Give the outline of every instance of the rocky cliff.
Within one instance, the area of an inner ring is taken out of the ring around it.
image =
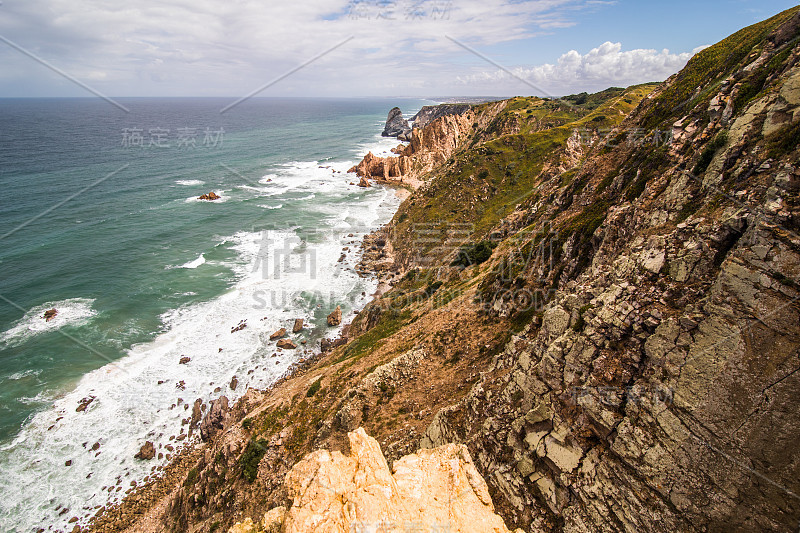
[[[464,112],[459,114],[444,113],[423,128],[414,128],[407,136],[411,144],[399,146],[394,150],[399,156],[382,158],[368,153],[360,163],[349,170],[358,176],[386,182],[396,182],[418,187],[422,181],[435,167],[448,159],[475,131],[484,127],[501,111],[505,103],[500,102],[472,112],[467,105]],[[434,108],[439,106],[425,106]]]
[[[508,527],[532,531],[796,531],[800,518],[800,397],[800,150],[800,7],[739,32],[696,55],[683,71],[663,83],[597,93],[579,102],[522,98],[475,106],[465,114],[440,117],[421,129],[406,163],[422,183],[401,206],[392,223],[367,241],[366,253],[381,258],[380,277],[390,288],[356,316],[345,337],[267,392],[251,394],[224,417],[215,437],[163,477],[134,491],[124,504],[96,521],[97,531],[218,531],[249,518],[259,522],[271,507],[295,507],[295,492],[283,478],[311,451],[350,449],[348,434],[361,426],[378,440],[390,468],[421,446],[464,445],[487,484],[496,511]]]
[[[528,202],[522,216],[538,220],[524,229],[540,238],[518,240],[545,246],[526,258],[519,255],[520,247],[505,238],[495,253],[496,269],[480,281],[488,312],[515,315],[526,307],[502,290],[518,288],[548,290],[532,321],[515,335],[461,402],[440,411],[422,441],[429,446],[450,442],[467,443],[480,469],[508,504],[508,515],[530,530],[599,531],[795,531],[800,517],[800,456],[798,452],[800,369],[799,275],[800,271],[798,133],[800,122],[799,16],[796,9],[739,33],[696,56],[683,71],[647,98],[619,130],[650,132],[654,128],[670,131],[675,142],[659,147],[650,142],[621,142],[595,150],[565,187],[546,186],[547,201]]]

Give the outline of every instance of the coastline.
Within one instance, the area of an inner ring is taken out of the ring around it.
[[[273,392],[294,381],[299,381],[322,360],[329,356],[331,352],[351,341],[363,332],[363,325],[354,328],[354,322],[362,311],[367,310],[381,299],[403,275],[395,264],[396,260],[388,234],[393,217],[403,204],[424,182],[418,178],[382,179],[372,176],[373,185],[390,190],[399,201],[389,221],[362,237],[358,250],[359,255],[354,271],[361,277],[372,277],[377,283],[376,288],[355,312],[343,321],[337,338],[323,338],[318,350],[315,346],[313,353],[303,354],[300,359],[291,364],[281,377],[264,389],[248,388],[246,394],[237,400],[226,414],[221,434],[235,431],[234,441],[242,438],[240,424],[251,410]],[[85,527],[74,531],[108,533],[118,531],[159,531],[156,525],[149,529],[148,523],[159,524],[157,515],[166,511],[170,498],[174,497],[183,485],[181,481],[186,479],[192,464],[204,459],[216,445],[218,435],[206,441],[195,441],[187,443],[181,453],[170,459],[168,463],[159,468],[157,476],[140,485],[130,488],[122,499],[101,509],[91,517]],[[431,148],[426,146],[419,151],[424,154]]]
[[[191,442],[184,446],[146,482],[129,489],[120,501],[98,510],[89,520],[88,524],[83,528],[76,527],[75,532],[109,533],[119,531],[142,532],[159,531],[158,522],[152,515],[164,512],[169,498],[194,464],[202,457],[213,443],[213,439],[207,442],[201,441]],[[285,373],[267,388],[261,389],[248,388],[247,392],[234,403],[226,416],[225,428],[229,428],[242,422],[250,410],[272,391],[288,381],[303,376],[311,370],[318,361],[329,355],[331,350],[348,342],[348,334],[355,318],[355,313],[349,321],[343,321],[338,336],[332,339],[324,338],[321,347],[292,363]],[[359,276],[372,276],[379,282],[376,289],[359,312],[380,299],[391,287],[392,280],[395,276],[387,275],[387,270],[380,267],[388,260],[395,261],[393,256],[370,257],[369,250],[385,231],[391,221],[362,237],[359,247],[360,256],[356,268]],[[412,193],[407,185],[394,182],[378,182],[379,186],[392,189],[394,194],[400,201],[395,212]]]

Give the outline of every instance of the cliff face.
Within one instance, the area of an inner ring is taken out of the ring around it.
[[[447,160],[475,130],[480,129],[491,121],[503,108],[506,102],[499,102],[483,108],[479,111],[470,111],[468,106],[464,106],[464,112],[459,114],[449,114],[445,113],[428,123],[428,127],[422,128],[415,127],[410,133],[410,145],[400,145],[396,150],[399,156],[382,158],[375,156],[370,152],[359,164],[349,170],[360,177],[372,178],[384,181],[410,184],[417,187],[422,184],[422,179],[438,165]]]
[[[379,441],[389,465],[419,448],[465,444],[505,525],[531,531],[796,531],[800,516],[800,397],[800,151],[800,7],[742,31],[696,55],[683,71],[658,87],[648,85],[590,95],[580,104],[526,97],[475,106],[463,115],[441,117],[419,131],[404,164],[424,183],[402,204],[392,223],[368,241],[366,255],[380,257],[380,277],[392,287],[355,317],[347,337],[268,392],[251,394],[224,419],[222,430],[180,470],[137,491],[115,515],[117,524],[99,522],[95,530],[116,531],[133,524],[131,531],[217,531],[249,517],[258,520],[272,507],[295,507],[295,494],[283,478],[305,455],[317,449],[348,450],[348,433],[362,426]]]
[[[698,55],[683,72],[653,94],[624,125],[624,129],[673,128],[672,146],[624,145],[595,152],[576,173],[572,185],[553,191],[547,202],[532,203],[524,210],[540,220],[527,228],[544,244],[545,256],[527,262],[506,239],[494,254],[498,267],[483,280],[483,293],[491,313],[516,314],[521,306],[502,291],[519,287],[552,291],[531,322],[514,337],[463,401],[440,411],[422,439],[427,446],[465,441],[488,481],[507,501],[507,516],[534,530],[593,531],[794,531],[800,518],[800,458],[796,441],[800,426],[800,291],[800,224],[798,148],[800,117],[800,69],[798,65],[800,16],[795,9],[756,27],[749,28]]]

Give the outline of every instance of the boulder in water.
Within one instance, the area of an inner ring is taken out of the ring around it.
[[[407,120],[403,118],[402,112],[399,107],[394,107],[389,112],[382,136],[387,137],[396,137],[401,134],[407,134],[411,129]]]
[[[153,442],[149,441],[145,441],[147,442],[142,446],[137,454],[135,454],[134,458],[144,460],[149,460],[155,457],[155,448]]]
[[[342,316],[341,308],[337,305],[336,309],[332,313],[328,315],[327,320],[327,324],[332,327],[341,324]]]

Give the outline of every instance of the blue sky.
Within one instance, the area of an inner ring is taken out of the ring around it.
[[[554,95],[662,80],[682,68],[693,53],[746,26],[794,6],[794,2],[774,0],[689,1],[579,0],[316,0],[270,3],[247,0],[139,0],[127,4],[98,0],[8,0],[0,6],[0,96],[91,96],[90,90],[113,96],[238,96],[260,90],[262,96],[412,96],[549,94]],[[291,71],[290,75],[265,88],[271,82]]]

